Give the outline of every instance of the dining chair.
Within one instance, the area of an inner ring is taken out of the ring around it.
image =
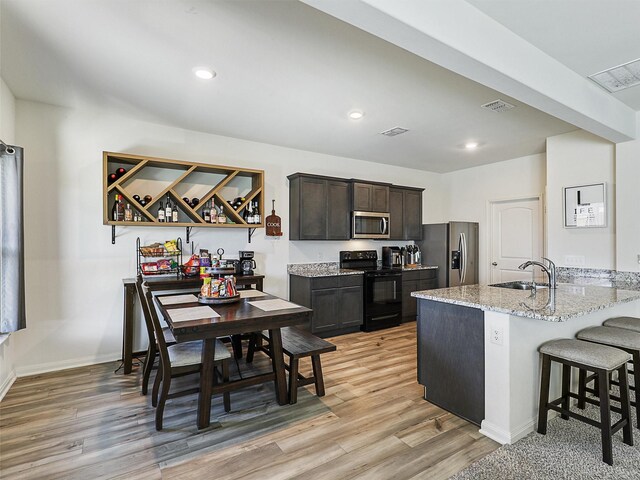
[[[143,366],[143,373],[141,391],[142,395],[147,395],[148,391],[148,385],[151,372],[155,366],[155,362],[158,356],[158,348],[156,338],[149,308],[142,289],[143,280],[142,275],[139,274],[136,279],[136,291],[141,305],[143,317],[148,337],[148,347]],[[162,327],[162,334],[167,347],[176,343],[175,339],[169,327]],[[150,308],[154,308],[152,304]]]
[[[162,430],[164,409],[167,398],[168,399],[199,392],[199,387],[170,393],[171,379],[192,374],[199,374],[202,369],[202,341],[197,341],[178,343],[167,345],[153,301],[153,296],[144,282],[142,288],[145,300],[155,335],[160,362],[152,390],[152,404],[156,409],[155,425],[157,430]],[[229,366],[228,362],[231,355],[226,346],[221,341],[216,340],[214,357],[216,369],[214,371],[214,383],[217,383],[216,370],[218,370],[223,382],[229,382]],[[226,412],[230,412],[230,392],[223,392],[223,399],[224,408]]]

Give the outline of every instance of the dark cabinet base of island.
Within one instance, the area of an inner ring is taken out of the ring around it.
[[[424,399],[479,426],[485,415],[485,377],[484,334],[484,313],[478,309],[428,300],[419,299],[418,306],[417,338],[418,352],[418,382],[424,386]]]

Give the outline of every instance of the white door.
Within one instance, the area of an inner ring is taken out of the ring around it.
[[[496,202],[491,202],[491,234],[490,243],[491,255],[489,268],[490,272],[491,283],[497,283],[521,280],[532,281],[532,266],[523,271],[518,269],[519,265],[528,260],[541,260],[543,253],[542,226],[542,211],[540,197]],[[543,280],[540,269],[536,268],[536,280]]]

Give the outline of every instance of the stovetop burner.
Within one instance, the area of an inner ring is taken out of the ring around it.
[[[358,251],[340,251],[340,268],[365,271],[367,273],[397,273],[403,271],[398,267],[383,267],[378,264],[377,250],[360,250]]]

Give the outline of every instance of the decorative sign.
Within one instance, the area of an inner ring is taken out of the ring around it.
[[[595,184],[564,188],[564,228],[570,228],[606,227],[606,198],[605,183],[599,184]]]
[[[266,227],[266,236],[275,236],[277,237],[282,236],[281,225],[281,218],[275,214],[275,200],[272,200],[272,214],[266,217],[265,221]]]

